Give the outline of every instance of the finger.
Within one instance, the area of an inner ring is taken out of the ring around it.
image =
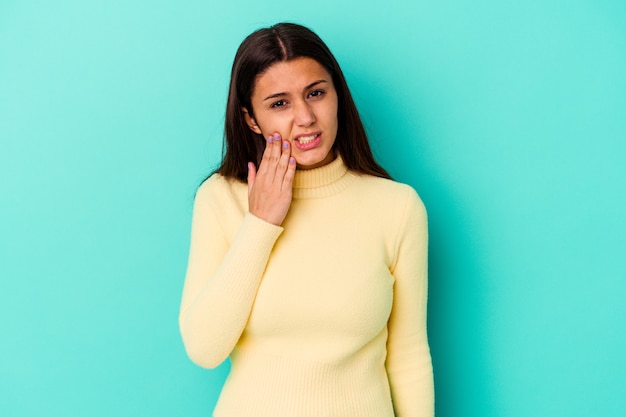
[[[266,144],[260,163],[258,170],[258,172],[265,172],[267,169],[267,165],[270,163],[265,161],[269,161],[272,150],[272,146],[274,138],[272,134],[266,138]]]
[[[288,141],[284,140],[282,143],[282,152],[279,161],[278,160],[277,174],[284,175],[288,167],[291,150],[290,145]]]
[[[278,161],[280,157],[282,152],[281,147],[282,149],[282,142],[280,134],[276,131],[273,136],[272,146],[271,153],[271,159],[275,164],[279,162]]]
[[[268,137],[266,148],[267,153],[264,155],[262,163],[263,163],[263,174],[267,175],[267,179],[272,183],[276,178],[277,163],[280,157],[281,151],[281,142],[279,133],[275,132],[274,134]]]
[[[248,194],[250,195],[252,189],[256,178],[256,169],[255,165],[251,162],[248,162],[248,173],[247,177],[248,189]]]
[[[289,159],[287,170],[283,179],[282,189],[292,188],[293,186],[293,180],[295,176],[296,168],[296,161],[295,159],[292,155]]]

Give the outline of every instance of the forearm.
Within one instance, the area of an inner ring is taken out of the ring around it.
[[[434,387],[432,363],[428,344],[425,338],[421,341],[409,340],[405,341],[404,346],[398,347],[399,352],[390,352],[390,356],[387,362],[387,370],[391,387],[396,417],[434,417]]]
[[[207,208],[198,203],[195,208],[189,262],[179,320],[181,334],[188,354],[193,361],[202,367],[214,367],[220,364],[230,353],[237,342],[246,324],[259,286],[273,246],[282,229],[257,218],[247,213],[231,243],[222,236],[217,235],[221,229],[217,223],[216,217],[206,213]]]

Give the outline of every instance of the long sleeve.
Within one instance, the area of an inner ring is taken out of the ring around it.
[[[242,215],[240,225],[234,236],[229,236],[220,220],[229,213],[220,212],[224,207],[217,207],[222,189],[209,179],[197,192],[194,204],[189,258],[181,305],[179,320],[180,330],[187,353],[194,362],[203,367],[215,367],[226,359],[239,339],[244,329],[272,249],[283,229],[262,220],[248,213]]]
[[[434,413],[434,389],[432,365],[427,337],[426,324],[427,302],[427,262],[428,242],[427,219],[425,208],[416,193],[411,188],[407,202],[405,219],[398,244],[397,257],[391,271],[395,278],[393,305],[388,325],[387,359],[386,366],[391,388],[393,404],[396,417],[432,417]]]

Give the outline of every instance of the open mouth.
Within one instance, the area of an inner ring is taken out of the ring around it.
[[[307,150],[316,147],[321,141],[321,133],[310,134],[312,135],[302,136],[299,137],[294,141],[297,148],[301,150]]]

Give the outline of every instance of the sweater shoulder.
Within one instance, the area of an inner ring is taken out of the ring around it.
[[[403,207],[409,210],[425,211],[424,203],[415,189],[410,185],[389,179],[366,175],[358,175],[358,182],[362,187],[366,188],[366,195],[380,203],[385,202],[397,208]]]
[[[222,222],[227,222],[231,221],[235,224],[239,224],[248,208],[247,184],[241,182],[237,180],[227,178],[219,174],[213,174],[200,185],[196,193],[195,200],[195,206],[196,210],[210,210],[220,217]]]
[[[222,192],[226,189],[231,187],[236,181],[227,178],[218,173],[215,173],[202,182],[198,189],[197,193],[202,195],[211,194],[217,192]]]
[[[247,185],[237,180],[227,178],[218,173],[215,173],[205,180],[199,187],[196,193],[196,199],[212,201],[217,201],[240,194],[241,189],[247,189]]]

